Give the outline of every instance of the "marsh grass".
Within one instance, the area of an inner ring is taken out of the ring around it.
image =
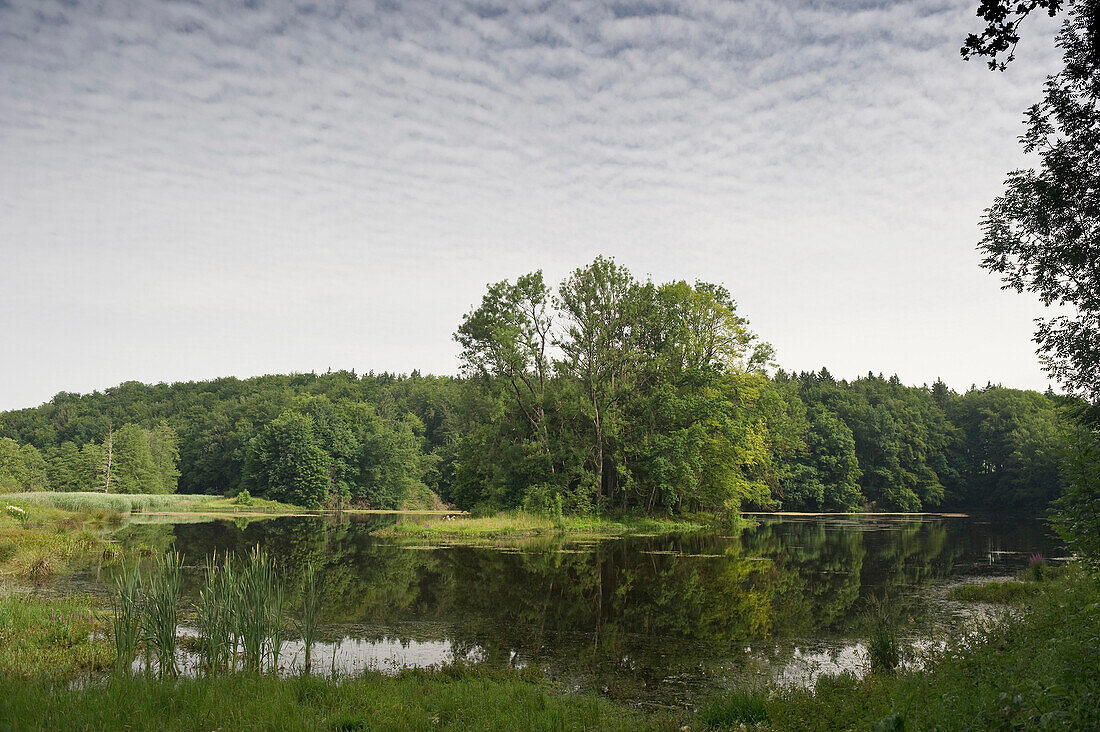
[[[90,596],[39,597],[35,595],[13,594],[0,597],[0,677],[17,677],[24,682],[29,678],[67,678],[79,672],[110,669],[114,653],[106,637],[109,625],[100,601]]]
[[[573,515],[558,516],[551,513],[534,513],[526,511],[509,511],[487,516],[416,516],[400,517],[396,523],[373,532],[376,536],[410,538],[459,538],[484,539],[562,534],[570,534],[596,537],[629,535],[635,533],[687,533],[704,529],[707,524],[696,521],[624,516],[619,518]]]
[[[141,636],[141,599],[139,574],[134,566],[123,566],[122,570],[115,578],[115,593],[112,600],[113,623],[112,628],[116,654],[115,667],[116,672],[128,673],[131,669],[131,664],[136,656]]]
[[[867,628],[866,646],[870,668],[873,673],[893,673],[902,663],[902,645],[896,616],[885,599],[872,598],[871,604],[863,617]]]
[[[263,670],[265,659],[269,661],[268,669],[277,670],[283,635],[283,592],[278,583],[274,559],[258,547],[254,547],[244,561],[236,581],[236,589],[231,594],[233,605],[232,612],[236,622],[236,632],[240,639],[244,669],[257,674]]]
[[[163,509],[168,507],[199,503],[210,500],[211,496],[176,494],[117,494],[93,492],[57,492],[46,491],[1,495],[0,500],[11,501],[23,506],[46,506],[74,512],[84,513],[95,510],[114,512],[118,514]]]
[[[311,562],[306,565],[303,575],[302,601],[295,624],[302,641],[304,649],[304,658],[303,673],[310,674],[312,663],[312,647],[316,639],[320,626],[322,613],[323,597],[315,566]],[[335,658],[335,650],[333,656]]]
[[[1012,604],[1019,603],[1042,593],[1044,589],[1039,583],[1008,580],[1010,581],[992,581],[959,585],[951,588],[948,592],[948,598],[956,600],[970,602],[981,602],[1005,604]]]
[[[201,660],[201,670],[209,676],[231,670],[236,654],[237,643],[234,593],[237,589],[232,555],[227,553],[219,564],[216,552],[206,559],[204,587],[199,591],[199,598],[196,608],[196,621],[198,632],[197,647]]]
[[[125,494],[90,492],[58,492],[44,491],[0,495],[0,501],[26,509],[32,506],[57,509],[81,514],[84,519],[99,515],[106,519],[117,518],[124,514],[160,511],[231,513],[252,512],[296,513],[305,510],[295,506],[253,497],[246,506],[226,497],[198,494]]]
[[[713,699],[701,709],[699,719],[705,728],[724,729],[765,723],[768,719],[767,694],[766,690],[736,690],[724,696]]]
[[[155,658],[158,677],[162,678],[175,677],[179,672],[176,662],[178,611],[180,592],[181,568],[180,553],[171,551],[157,558],[152,572],[143,579],[143,597],[141,601],[142,633],[147,655],[147,664]]]
[[[960,585],[950,589],[947,596],[951,599],[972,602],[983,602],[999,604],[1018,604],[1042,594],[1046,589],[1047,584],[1058,578],[1065,572],[1070,570],[1071,565],[1052,565],[1040,555],[1036,554],[1031,557],[1028,566],[1013,580],[997,580]]]

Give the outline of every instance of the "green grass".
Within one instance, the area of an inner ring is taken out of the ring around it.
[[[171,512],[296,513],[305,510],[296,506],[253,497],[248,505],[237,504],[234,499],[200,494],[117,494],[93,492],[47,492],[8,493],[0,497],[0,501],[25,508],[32,506],[50,507],[74,512],[107,511],[119,514],[146,512]]]
[[[984,582],[962,585],[951,588],[948,593],[948,597],[953,600],[1002,604],[1016,604],[1041,594],[1044,590],[1044,584],[1056,579],[1068,570],[1068,565],[1051,565],[1045,562],[1033,563],[1013,580]]]
[[[492,539],[513,537],[517,538],[561,534],[581,535],[595,537],[633,535],[649,533],[681,533],[702,530],[707,524],[692,520],[680,520],[645,517],[625,517],[611,518],[595,516],[564,516],[560,518],[520,511],[509,511],[486,517],[460,516],[449,520],[443,517],[426,516],[403,520],[374,532],[375,536],[427,539]]]
[[[0,597],[0,676],[18,677],[25,683],[27,678],[46,679],[67,678],[81,671],[103,670],[111,667],[115,655],[113,646],[107,639],[108,613],[99,599],[87,596],[55,597],[48,598],[18,594]],[[93,632],[97,634],[94,641],[91,636]]]
[[[739,691],[711,700],[700,712],[699,719],[704,728],[717,729],[730,728],[767,722],[768,717],[766,692]]]
[[[66,570],[72,562],[95,553],[103,544],[102,538],[93,528],[102,518],[117,519],[117,514],[98,512],[85,518],[53,507],[26,506],[26,521],[17,520],[7,513],[0,513],[0,577],[16,577],[24,580],[39,581]]]
[[[392,678],[373,674],[331,682],[314,677],[277,678],[244,674],[159,681],[144,677],[118,677],[73,688],[65,684],[0,678],[0,719],[21,730],[89,729],[172,730],[218,729],[247,730],[637,730],[680,729],[673,721],[650,717],[593,696],[561,696],[546,683],[515,672],[490,671],[474,668],[450,668],[438,671],[410,671]]]
[[[951,588],[948,593],[948,597],[955,600],[973,602],[982,602],[1004,604],[1015,604],[1034,597],[1043,591],[1044,587],[1036,582],[1009,581],[993,581],[961,585]]]
[[[1100,582],[1079,567],[1071,567],[1052,580],[1038,584],[1035,593],[1021,602],[1020,611],[996,616],[971,637],[956,638],[924,659],[924,670],[906,670],[891,674],[873,673],[859,680],[851,674],[822,677],[815,690],[777,689],[755,693],[757,703],[764,706],[770,730],[927,729],[950,730],[993,729],[1100,729]],[[752,708],[746,700],[736,700],[735,708]],[[717,717],[712,727],[730,726]]]

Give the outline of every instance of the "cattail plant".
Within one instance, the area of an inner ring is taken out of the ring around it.
[[[216,552],[206,562],[204,587],[200,590],[198,603],[196,607],[199,638],[199,649],[202,660],[202,668],[208,675],[223,672],[229,669],[235,658],[236,640],[233,595],[237,591],[232,556],[227,554],[219,566]]]
[[[304,648],[304,673],[309,673],[311,669],[312,653],[312,647],[315,641],[320,624],[322,607],[322,596],[315,566],[310,561],[306,566],[304,574],[302,603],[295,624],[301,637]]]
[[[116,649],[116,671],[129,672],[137,651],[141,627],[141,609],[140,578],[136,568],[123,566],[122,571],[115,579],[115,594],[112,600],[114,641]]]
[[[237,582],[238,591],[233,596],[236,628],[243,654],[244,669],[257,673],[262,670],[264,658],[270,655],[272,670],[277,669],[278,656],[282,643],[282,591],[278,586],[274,560],[265,552],[254,546],[240,572]]]
[[[152,657],[156,657],[158,677],[164,678],[178,674],[175,658],[177,643],[178,607],[181,570],[180,553],[171,552],[158,558],[151,574],[144,583],[143,624],[147,668]]]

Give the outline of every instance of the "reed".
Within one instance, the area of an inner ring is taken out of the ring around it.
[[[235,657],[236,642],[233,594],[237,592],[232,555],[227,554],[219,565],[216,551],[213,556],[207,558],[205,569],[205,583],[199,594],[199,600],[196,607],[199,638],[198,645],[202,670],[210,676],[230,669]]]
[[[164,678],[177,675],[178,671],[175,658],[177,645],[178,607],[180,587],[181,564],[179,552],[170,552],[158,558],[152,573],[145,582],[142,619],[146,649],[146,668],[155,656],[158,676]]]
[[[135,567],[123,566],[122,571],[115,579],[115,593],[112,600],[113,620],[113,633],[116,653],[115,670],[128,673],[136,655],[140,638],[142,612],[140,586],[140,576]]]
[[[311,562],[306,565],[303,577],[303,592],[302,601],[295,624],[304,646],[304,663],[303,672],[307,674],[311,672],[312,658],[312,648],[317,636],[321,620],[323,598],[315,567]]]
[[[270,657],[270,669],[277,670],[278,656],[282,643],[283,611],[283,593],[278,584],[275,563],[272,557],[255,546],[248,556],[237,580],[237,591],[233,593],[233,610],[236,621],[236,632],[239,637],[245,671],[256,673],[262,672],[264,659]]]

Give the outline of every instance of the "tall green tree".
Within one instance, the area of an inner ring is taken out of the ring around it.
[[[111,492],[124,493],[158,493],[163,491],[157,466],[154,461],[148,433],[138,425],[126,424],[114,432],[114,442],[111,472]]]
[[[1004,193],[995,200],[982,221],[984,235],[979,245],[984,253],[983,267],[1002,276],[1004,287],[1035,293],[1046,306],[1058,306],[1059,314],[1040,320],[1035,338],[1047,369],[1069,390],[1100,403],[1100,57],[1095,56],[1100,29],[1100,4],[1076,3],[1057,40],[1065,61],[1062,71],[1048,78],[1043,101],[1027,110],[1025,134],[1021,138],[1025,152],[1037,157],[1038,167],[1010,172]]]
[[[314,424],[311,418],[294,411],[286,411],[266,426],[250,443],[245,465],[243,487],[256,494],[270,499],[312,508],[320,508],[326,499],[329,482],[329,457],[319,445],[314,433]]]
[[[48,486],[46,464],[40,452],[31,445],[21,445],[11,438],[0,438],[0,491],[35,491],[46,490]]]
[[[553,344],[553,316],[549,290],[545,284],[541,270],[518,278],[515,284],[505,281],[490,285],[479,307],[466,315],[455,334],[455,338],[462,346],[461,358],[467,374],[486,380],[496,380],[506,385],[516,405],[529,425],[532,437],[539,441],[546,458],[544,468],[553,475],[555,471],[546,419],[547,391],[551,375],[550,349]]]
[[[582,413],[591,423],[590,477],[586,481],[594,501],[598,502],[613,487],[617,476],[608,470],[608,443],[618,431],[621,400],[631,386],[629,376],[637,354],[631,325],[636,305],[637,283],[627,269],[611,259],[600,256],[586,267],[577,269],[559,286],[556,303],[563,316],[564,333],[557,342],[563,355],[558,365],[562,372],[576,378],[584,395]]]

